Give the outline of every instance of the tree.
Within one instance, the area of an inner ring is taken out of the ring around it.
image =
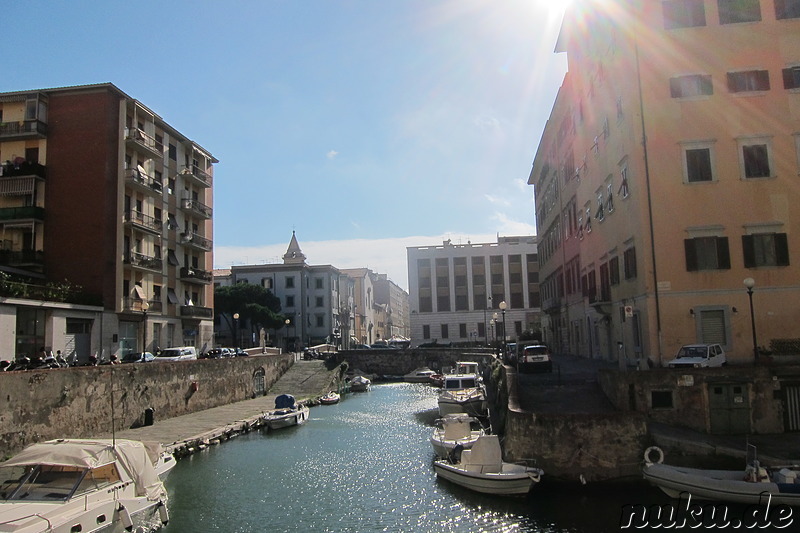
[[[216,287],[214,292],[215,314],[225,319],[229,330],[233,332],[233,315],[238,312],[240,325],[247,322],[251,325],[251,331],[257,331],[261,328],[270,329],[278,329],[284,326],[285,317],[281,313],[280,299],[270,291],[258,285],[243,283],[230,286]]]

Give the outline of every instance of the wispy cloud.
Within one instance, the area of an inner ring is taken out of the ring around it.
[[[491,204],[503,206],[510,206],[512,203],[508,200],[494,195],[488,194],[484,194],[485,197]]]
[[[326,155],[326,156],[328,159],[332,159],[336,158],[339,154],[339,152],[335,150],[330,150]]]

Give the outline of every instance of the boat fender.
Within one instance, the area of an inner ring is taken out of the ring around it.
[[[539,471],[529,471],[528,473],[528,477],[533,481],[537,483],[541,480],[541,472]]]
[[[118,510],[121,522],[123,526],[126,531],[133,531],[133,522],[129,512],[123,504],[119,504]]]
[[[159,502],[158,507],[159,517],[162,523],[162,524],[166,525],[169,521],[169,516],[167,507],[163,500]]]
[[[647,466],[651,465],[655,463],[659,464],[663,463],[664,457],[664,453],[659,447],[655,446],[651,446],[645,450],[644,456],[644,460]],[[655,454],[655,459],[653,458],[653,454]]]

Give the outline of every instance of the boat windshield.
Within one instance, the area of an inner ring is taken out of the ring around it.
[[[476,380],[473,378],[464,378],[462,379],[446,379],[444,388],[447,390],[455,390],[469,388],[476,388]]]
[[[32,501],[66,501],[75,494],[99,489],[121,480],[115,464],[109,464],[91,470],[75,466],[53,465],[36,465],[0,467],[0,500],[13,501],[19,500]]]

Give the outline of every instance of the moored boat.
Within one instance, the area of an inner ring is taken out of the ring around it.
[[[156,531],[168,522],[167,492],[144,445],[139,441],[123,440],[60,439],[34,444],[0,465],[0,532],[41,533],[79,531],[103,532],[144,531]]]
[[[416,369],[408,374],[404,375],[403,380],[410,383],[431,383],[431,377],[436,374],[434,371],[429,368],[425,367],[421,367]]]
[[[800,471],[796,465],[766,468],[760,464],[753,453],[744,470],[722,470],[702,469],[668,465],[661,463],[664,454],[656,448],[649,448],[645,454],[645,465],[642,471],[645,479],[671,497],[678,498],[683,494],[691,494],[693,499],[749,504],[765,504],[768,500],[773,504],[800,506]]]
[[[443,384],[438,399],[438,408],[440,416],[457,413],[466,413],[472,415],[484,415],[486,410],[486,397],[484,389],[477,379],[475,374],[444,375]]]
[[[460,446],[464,449],[470,449],[476,440],[485,433],[482,428],[473,430],[472,425],[478,422],[475,418],[470,416],[465,413],[454,413],[437,420],[437,425],[430,439],[431,444],[436,455],[441,458],[447,458],[456,446]]]
[[[478,438],[471,448],[460,452],[460,457],[452,460],[442,459],[434,461],[434,469],[437,476],[471,490],[483,493],[497,495],[525,495],[530,491],[534,484],[539,482],[543,473],[540,469],[502,461],[502,453],[498,437],[494,435],[485,435]]]
[[[264,413],[263,417],[265,425],[270,429],[274,430],[301,424],[308,420],[310,410],[307,406],[297,404],[293,395],[283,394],[276,397],[275,404],[275,409]]]
[[[320,403],[324,405],[332,405],[338,403],[340,400],[340,396],[338,393],[331,391],[325,395],[320,398]]]
[[[357,375],[350,380],[350,392],[363,392],[368,390],[371,384],[371,380],[361,375]]]

